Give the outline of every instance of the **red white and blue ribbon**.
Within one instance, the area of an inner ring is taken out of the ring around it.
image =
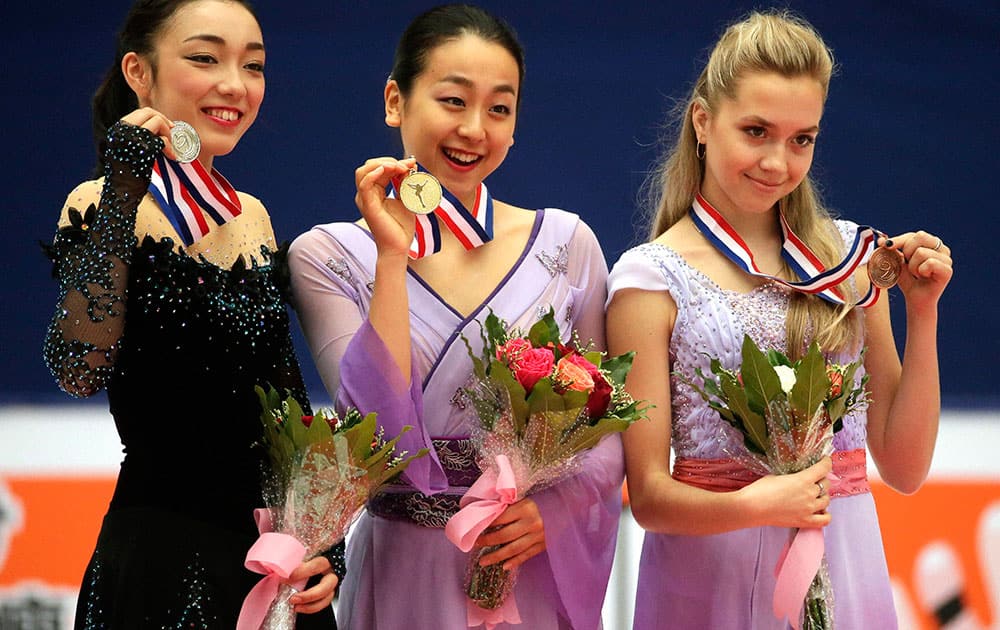
[[[441,231],[441,223],[452,233],[467,250],[471,250],[493,240],[493,201],[485,184],[481,182],[476,190],[476,200],[471,210],[467,209],[452,193],[442,187],[442,201],[434,212],[424,215],[416,215],[414,238],[410,246],[409,257],[414,260],[439,252],[442,246]],[[392,197],[398,197],[398,188],[403,178],[393,178],[388,195]]]
[[[221,225],[241,214],[241,203],[235,190],[223,176],[213,168],[210,174],[197,160],[190,163],[179,163],[159,155],[154,163],[149,190],[183,241],[185,246],[189,246],[209,233],[210,229],[202,211],[210,216],[217,225]]]
[[[757,268],[752,252],[728,221],[699,194],[693,202],[690,215],[696,226],[706,238],[735,264],[751,275],[770,279],[793,289],[818,296],[835,304],[849,304],[837,286],[848,279],[861,264],[865,262],[877,246],[879,232],[869,226],[859,226],[852,244],[843,260],[832,268],[826,269],[818,257],[792,231],[783,215],[779,214],[783,236],[782,256],[799,277],[801,282],[790,282],[781,278],[763,273]],[[867,294],[855,306],[868,307],[878,301],[880,289],[871,283]]]

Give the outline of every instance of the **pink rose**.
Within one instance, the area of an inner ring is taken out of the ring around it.
[[[567,360],[585,369],[595,382],[600,375],[600,369],[582,355],[575,352],[573,352],[564,356],[564,360]]]
[[[515,377],[528,393],[540,379],[551,375],[554,364],[554,357],[550,350],[538,348],[528,348],[520,354],[516,365],[512,367]]]
[[[559,385],[565,389],[586,392],[591,391],[594,387],[594,381],[587,369],[570,358],[575,356],[571,354],[560,359],[556,366],[555,379]]]
[[[600,373],[594,379],[594,388],[589,397],[585,407],[585,411],[588,416],[593,419],[597,419],[603,417],[607,412],[610,405],[613,388]]]
[[[524,353],[532,348],[531,344],[527,339],[521,338],[513,338],[496,349],[497,359],[509,367],[515,369]]]

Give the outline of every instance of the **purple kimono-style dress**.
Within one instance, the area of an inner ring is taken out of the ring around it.
[[[636,630],[706,630],[785,630],[789,626],[774,616],[771,606],[775,583],[774,568],[791,530],[777,527],[759,527],[706,536],[693,536],[646,533],[641,556],[633,626]],[[724,290],[670,248],[649,242],[624,253],[609,275],[609,299],[620,289],[667,291],[679,309],[668,349],[672,367],[696,382],[695,367],[708,374],[710,357],[718,357],[726,368],[739,368],[743,335],[747,332],[761,348],[785,349],[785,322],[790,290],[772,281],[748,293]],[[837,630],[892,630],[898,627],[874,501],[870,492],[855,490],[855,494],[833,498],[829,509],[833,522],[824,529],[825,547],[834,594],[834,617]],[[741,438],[679,377],[671,375],[672,447],[675,458],[726,459],[739,448]],[[845,418],[843,429],[834,436],[834,449],[845,453],[866,447],[866,415],[862,410]],[[857,225],[837,220],[842,235],[852,237]],[[858,359],[857,355],[832,357],[843,364]]]
[[[377,251],[371,234],[352,222],[317,226],[294,241],[289,256],[296,306],[317,367],[338,406],[353,405],[365,412],[374,411],[390,436],[407,424],[415,426],[400,442],[408,452],[433,445],[432,456],[413,462],[402,477],[402,483],[372,500],[350,537],[347,556],[348,570],[340,592],[337,618],[341,628],[370,630],[411,628],[456,629],[466,627],[467,609],[463,583],[469,557],[446,539],[442,527],[458,507],[458,499],[478,476],[469,439],[472,410],[461,396],[473,370],[463,335],[477,352],[482,348],[480,324],[491,311],[514,327],[526,330],[552,306],[566,341],[573,329],[603,350],[607,265],[593,232],[574,214],[554,209],[538,210],[526,247],[506,277],[470,315],[459,314],[411,269],[407,278],[412,342],[412,379],[408,386],[378,335],[367,321]],[[624,474],[620,437],[612,434],[586,454],[581,472],[533,495],[543,516],[547,549],[521,566],[514,593],[523,624],[497,626],[542,630],[565,628],[588,630],[600,627],[602,606],[612,564],[620,512]]]

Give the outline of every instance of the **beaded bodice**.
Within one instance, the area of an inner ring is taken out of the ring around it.
[[[775,282],[768,282],[747,293],[724,290],[704,274],[691,266],[673,250],[657,243],[646,243],[627,252],[622,259],[631,258],[650,270],[643,288],[669,291],[678,309],[669,349],[672,370],[698,383],[695,369],[699,367],[704,374],[710,374],[710,360],[717,357],[726,368],[735,369],[740,366],[742,341],[745,332],[762,348],[785,349],[785,319],[790,299],[789,289]],[[737,451],[741,439],[679,375],[671,374],[672,447],[675,455],[701,459],[724,458]],[[864,411],[845,417],[843,429],[835,435],[834,444],[837,450],[864,448],[866,437]],[[851,361],[858,357],[830,357],[837,362]]]

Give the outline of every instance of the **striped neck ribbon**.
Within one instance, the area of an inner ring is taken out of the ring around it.
[[[761,272],[756,265],[752,252],[728,221],[699,194],[695,198],[690,211],[690,215],[697,229],[718,249],[735,264],[750,275],[769,279],[795,290],[816,295],[830,302],[838,304],[850,304],[837,286],[852,275],[859,265],[865,262],[877,246],[879,232],[869,226],[859,226],[853,241],[842,261],[830,269],[826,269],[820,260],[790,228],[783,214],[779,213],[783,237],[782,256],[802,281],[792,282]],[[878,300],[880,289],[871,283],[867,294],[854,305],[867,308]]]
[[[214,167],[210,173],[196,160],[189,163],[180,163],[159,155],[154,163],[149,188],[150,192],[187,247],[191,245],[209,233],[210,229],[204,215],[208,215],[217,225],[221,225],[241,214],[242,207],[236,191]]]

